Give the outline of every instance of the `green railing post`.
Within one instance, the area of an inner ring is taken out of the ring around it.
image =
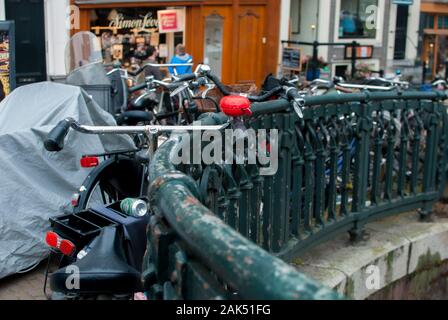
[[[436,155],[435,153],[437,145],[438,139],[438,123],[439,117],[436,108],[438,103],[434,102],[427,102],[428,116],[424,125],[427,131],[426,140],[425,161],[424,165],[423,188],[423,192],[428,193],[432,191],[436,190],[435,182],[436,166]],[[423,207],[420,212],[420,218],[423,220],[429,220],[432,210],[432,202],[425,202]]]
[[[357,124],[356,139],[356,150],[355,161],[353,193],[352,213],[354,213],[358,216],[362,215],[366,205],[367,186],[368,180],[370,137],[372,127],[371,108],[369,103],[361,102],[359,106],[359,119]],[[363,228],[361,218],[357,218],[354,223],[354,227],[350,232],[351,240],[357,240],[363,235]]]

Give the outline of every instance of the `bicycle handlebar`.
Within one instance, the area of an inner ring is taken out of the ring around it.
[[[195,74],[188,74],[184,77],[180,78],[170,83],[163,81],[152,79],[154,78],[145,79],[145,82],[142,83],[134,86],[128,89],[129,93],[133,93],[140,90],[147,88],[149,88],[151,83],[157,84],[170,90],[174,90],[184,82],[195,78],[191,77]]]
[[[162,86],[170,90],[174,90],[176,89],[185,82],[188,82],[201,79],[206,78],[213,82],[221,93],[225,96],[231,95],[232,94],[225,86],[220,80],[217,76],[210,72],[209,66],[205,65],[198,65],[198,66],[195,72],[176,76],[173,82],[169,83],[161,82],[163,81],[152,80],[153,82]],[[278,86],[263,94],[259,96],[245,95],[251,102],[260,102],[265,101],[273,96],[278,94],[284,90],[284,87]],[[193,64],[153,64],[147,63],[139,70],[135,73],[140,73],[145,67],[150,66],[189,66]],[[146,88],[146,80],[145,83],[136,86],[129,89],[130,93]],[[204,84],[204,81],[198,81],[198,85]]]
[[[154,67],[158,68],[167,67],[184,67],[193,66],[193,63],[187,63],[183,64],[181,63],[161,64],[147,63],[135,71],[128,71],[128,75],[129,74],[132,76],[137,76],[141,73],[148,67]]]
[[[245,95],[248,100],[252,102],[261,102],[265,101],[273,96],[278,94],[284,90],[283,86],[279,86],[272,89],[264,94],[259,96]],[[209,72],[205,76],[212,81],[221,92],[223,95],[227,96],[232,94],[222,83],[217,76]]]
[[[437,80],[431,83],[432,86],[435,87],[441,85],[445,87],[446,88],[448,86],[446,81],[442,79],[438,80]]]
[[[359,84],[339,83],[336,86],[343,88],[352,89],[358,89],[373,90],[390,91],[396,89],[396,87],[394,86],[379,86],[375,85]]]
[[[50,132],[44,142],[44,146],[47,151],[54,152],[61,151],[64,147],[64,140],[71,128],[79,132],[87,134],[143,134],[150,136],[158,133],[159,132],[185,131],[219,130],[224,129],[228,124],[219,125],[197,126],[195,125],[179,126],[145,125],[146,126],[92,126],[82,125],[72,118],[66,118],[58,123]]]
[[[146,81],[142,83],[132,87],[128,89],[129,93],[133,93],[137,91],[141,90],[147,87],[147,85]]]
[[[50,131],[50,132],[44,142],[45,149],[51,152],[57,152],[62,150],[64,146],[64,140],[67,135],[71,125],[71,122],[66,119],[61,121]]]
[[[281,98],[281,99],[272,100],[270,101],[260,102],[256,102],[252,104],[251,105],[252,116],[258,116],[260,115],[273,113],[280,112],[284,111],[290,108],[291,105],[289,101]]]
[[[222,94],[226,96],[231,94],[231,93],[222,83],[217,76],[209,72],[206,75],[207,78],[212,81],[221,92]]]
[[[174,77],[176,77],[174,82],[180,82],[196,80],[198,76],[194,73],[186,73],[188,74],[183,74],[176,76]]]

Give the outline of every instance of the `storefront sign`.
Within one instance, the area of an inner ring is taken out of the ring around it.
[[[152,12],[148,12],[146,15],[138,19],[125,19],[123,14],[117,13],[114,17],[110,22],[109,27],[113,28],[124,29],[132,29],[136,28],[141,29],[158,28],[158,20],[152,17]]]
[[[0,21],[0,101],[7,95],[15,88],[15,63],[14,26],[14,21]]]
[[[119,30],[123,29],[128,30],[145,30],[158,28],[160,33],[177,32],[184,30],[184,10],[178,9],[173,10],[161,10],[157,11],[157,19],[153,14],[153,12],[149,12],[145,15],[138,18],[131,18],[127,17],[123,14],[113,10],[114,14],[109,14],[110,20],[108,27],[96,26],[91,28],[98,31],[101,29],[105,29],[114,30],[115,34]]]
[[[184,10],[158,10],[159,31],[160,33],[179,32],[184,30]]]

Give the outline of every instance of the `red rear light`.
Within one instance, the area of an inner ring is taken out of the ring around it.
[[[69,256],[72,255],[76,248],[74,244],[71,241],[67,240],[63,239],[65,240],[62,240],[59,246],[60,251],[65,255]]]
[[[54,232],[51,231],[47,232],[45,240],[47,245],[53,248],[58,248],[58,242],[59,238],[57,234]]]
[[[221,111],[227,115],[233,117],[237,117],[246,115],[250,116],[252,113],[250,109],[250,101],[246,97],[242,96],[234,95],[229,95],[231,96],[226,96],[221,99],[220,104]]]
[[[65,239],[60,238],[59,235],[52,231],[48,231],[50,232],[47,232],[45,240],[46,240],[47,245],[51,247],[51,248],[58,249],[65,255],[69,256],[73,254],[74,253],[76,248],[74,244],[70,241]]]
[[[81,167],[86,168],[94,167],[98,166],[99,162],[99,159],[96,157],[82,157],[80,161]]]

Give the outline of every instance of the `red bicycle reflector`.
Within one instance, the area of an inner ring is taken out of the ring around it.
[[[65,239],[63,240],[62,240],[59,246],[59,250],[65,255],[69,256],[72,255],[76,248],[74,244],[70,241]]]
[[[76,193],[75,192],[72,196],[71,200],[71,204],[73,207],[77,207],[79,203],[80,194]]]
[[[80,161],[81,167],[86,168],[94,167],[98,166],[99,162],[99,159],[96,157],[82,157]]]
[[[58,241],[59,237],[58,236],[55,232],[50,231],[48,232],[47,232],[45,240],[47,245],[53,248],[58,248]]]
[[[247,115],[249,116],[253,114],[250,109],[250,101],[246,97],[242,96],[234,95],[229,95],[231,96],[226,96],[221,99],[220,104],[221,111],[225,114],[232,117],[237,117]]]

